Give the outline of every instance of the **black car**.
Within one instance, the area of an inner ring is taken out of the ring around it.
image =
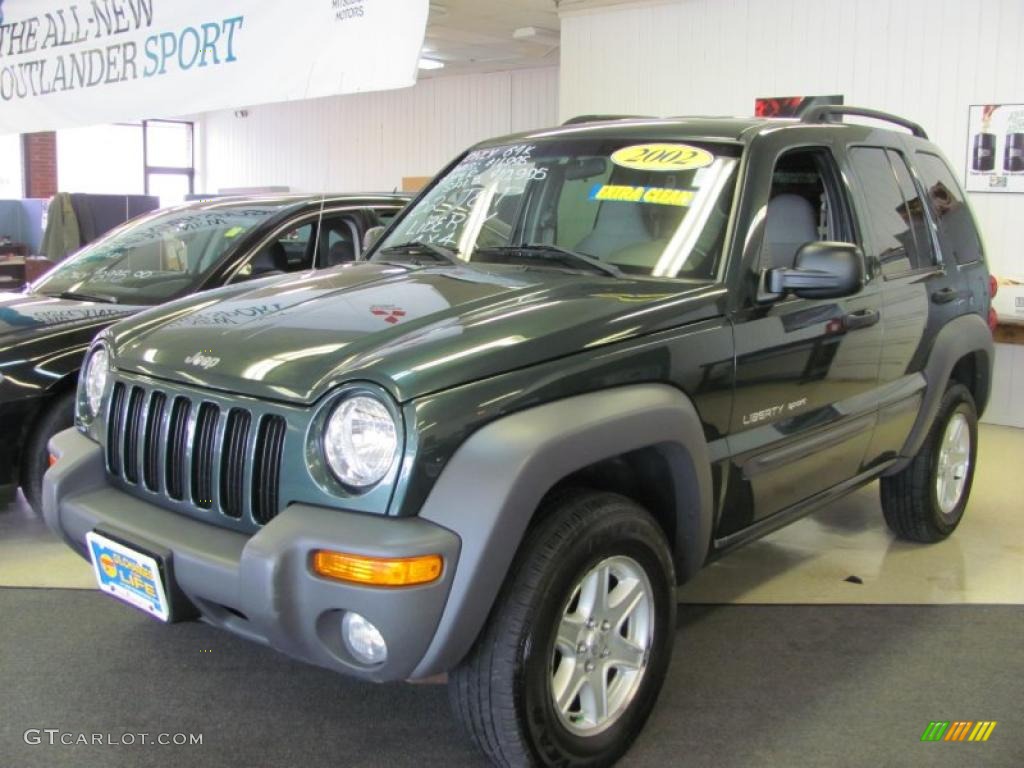
[[[880,480],[881,510],[896,536],[929,543],[951,535],[965,515],[976,461],[977,421],[989,398],[993,356],[989,275],[973,218],[952,171],[920,127],[894,116],[830,106],[795,120],[693,118],[596,122],[494,139],[461,154],[395,221],[366,260],[297,282],[230,287],[213,297],[195,296],[117,324],[94,340],[77,400],[77,426],[53,437],[43,503],[46,523],[92,563],[102,589],[165,621],[201,617],[215,626],[343,674],[374,681],[418,680],[446,673],[455,716],[495,765],[608,766],[627,749],[653,708],[667,671],[677,630],[675,589],[707,563],[870,482]],[[870,115],[907,130],[835,123],[847,114]]]
[[[215,198],[160,211],[132,220],[74,254],[21,293],[0,293],[0,420],[5,438],[0,445],[0,487],[19,482],[28,501],[38,512],[42,474],[46,466],[46,442],[53,434],[73,424],[73,400],[84,353],[97,332],[127,315],[187,294],[262,277],[331,266],[360,259],[366,231],[390,221],[409,199],[402,194]]]

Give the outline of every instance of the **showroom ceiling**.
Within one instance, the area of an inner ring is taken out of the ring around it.
[[[444,62],[444,69],[420,71],[422,77],[547,66],[558,64],[557,38],[559,23],[555,0],[436,0],[431,3],[423,56]],[[523,27],[534,27],[541,33],[533,39],[514,39],[513,32]]]
[[[557,65],[559,60],[558,40],[560,27],[559,12],[585,10],[610,5],[620,5],[647,0],[431,0],[423,56],[445,63],[443,69],[421,70],[420,77],[426,78],[475,72],[487,72]],[[534,34],[524,33],[517,39],[513,33],[533,27]]]

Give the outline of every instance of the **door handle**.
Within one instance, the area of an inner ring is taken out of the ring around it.
[[[844,318],[844,328],[848,331],[869,327],[875,325],[880,320],[880,315],[879,311],[871,309],[865,309],[847,314]]]
[[[957,298],[958,294],[952,287],[946,287],[932,293],[931,298],[932,302],[938,304],[943,304],[951,302]]]

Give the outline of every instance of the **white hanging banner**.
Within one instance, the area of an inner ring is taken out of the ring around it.
[[[213,110],[350,93],[401,88],[415,84],[428,13],[428,0],[0,0],[0,133],[36,131],[147,118],[172,117]]]

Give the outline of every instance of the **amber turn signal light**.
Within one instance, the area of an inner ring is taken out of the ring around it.
[[[58,461],[58,457],[53,454],[48,454],[48,466],[53,467]]]
[[[433,582],[442,574],[443,558],[436,554],[405,558],[377,558],[325,550],[318,550],[313,553],[312,568],[317,575],[327,578],[351,583],[374,586],[395,587],[411,586]]]

